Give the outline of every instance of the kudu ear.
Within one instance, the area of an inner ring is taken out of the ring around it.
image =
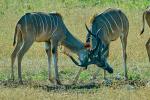
[[[89,42],[88,42],[84,44],[85,49],[86,48],[90,48],[91,46]]]

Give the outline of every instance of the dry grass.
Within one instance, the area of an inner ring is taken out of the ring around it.
[[[0,94],[0,96],[1,100],[105,100],[103,99],[108,100],[149,100],[150,96],[150,92],[149,94],[150,88],[142,88],[134,90],[120,89],[114,89],[116,90],[109,88],[105,87],[98,90],[99,91],[94,92],[90,92],[87,90],[83,93],[79,91],[74,92],[70,91],[62,92],[47,92],[40,89],[36,89],[28,87],[10,88],[6,88],[0,87],[0,89],[3,91]]]
[[[150,32],[148,27],[146,24],[145,32],[143,36],[139,36],[140,31],[142,26],[142,15],[143,9],[134,9],[134,7],[130,9],[126,3],[122,4],[123,5],[113,4],[109,5],[109,2],[102,6],[98,5],[99,6],[81,6],[77,1],[74,7],[70,6],[66,4],[62,4],[51,0],[51,2],[48,0],[44,2],[40,0],[36,2],[29,0],[29,3],[27,2],[22,3],[23,1],[0,0],[0,44],[0,80],[5,80],[9,78],[10,72],[10,56],[12,51],[14,47],[12,45],[13,38],[15,26],[19,18],[26,12],[37,11],[41,11],[50,12],[54,10],[60,12],[64,18],[64,22],[73,35],[80,39],[80,40],[85,41],[86,31],[84,24],[85,22],[89,25],[89,20],[95,13],[99,13],[103,11],[109,7],[118,7],[124,11],[129,19],[130,25],[130,29],[128,39],[127,53],[128,57],[128,64],[129,76],[133,79],[142,79],[149,80],[150,72],[150,65],[148,61],[147,52],[146,54],[145,44],[149,37]],[[2,85],[0,85],[0,100],[39,100],[43,99],[44,100],[48,99],[53,100],[94,100],[126,100],[148,100],[150,97],[150,88],[142,88],[130,90],[123,88],[115,89],[106,87],[100,88],[96,91],[90,93],[91,90],[84,90],[88,92],[81,93],[78,91],[49,92],[47,92],[41,89],[36,89],[32,87],[26,86],[20,86],[16,88],[5,87]],[[25,56],[22,63],[23,73],[23,80],[42,80],[46,81],[47,77],[47,58],[43,47],[44,47],[42,43],[35,43]],[[113,78],[118,73],[123,74],[122,61],[122,53],[121,46],[119,38],[117,41],[111,43],[110,54],[109,60],[115,71],[113,75],[108,75],[109,78]],[[65,83],[70,84],[74,76],[78,69],[65,55],[59,54],[59,64],[60,68],[59,68],[61,80]],[[92,74],[97,68],[90,66],[87,71],[82,73],[79,81],[84,83],[89,82]],[[102,80],[103,74],[102,69],[97,79]],[[15,66],[15,71],[17,75],[17,69]]]

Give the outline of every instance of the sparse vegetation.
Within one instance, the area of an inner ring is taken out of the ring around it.
[[[27,85],[20,86],[20,85],[15,88],[9,86],[1,83],[1,81],[8,80],[10,76],[10,56],[14,48],[12,45],[15,26],[18,20],[24,13],[29,12],[40,11],[49,12],[56,11],[62,14],[65,23],[68,28],[72,33],[76,37],[85,42],[86,30],[84,24],[85,23],[89,24],[90,17],[97,13],[101,13],[106,9],[110,7],[120,8],[124,12],[125,12],[129,20],[130,28],[128,39],[127,52],[128,58],[127,62],[130,80],[150,80],[150,63],[149,63],[145,47],[145,44],[148,39],[150,35],[150,30],[146,24],[145,33],[141,36],[139,36],[140,31],[142,27],[142,13],[150,3],[150,0],[87,0],[37,0],[0,0],[0,81],[0,100],[15,100],[19,99],[24,100],[44,99],[45,100],[49,99],[56,100],[56,99],[60,100],[89,100],[103,100],[104,98],[110,100],[134,100],[148,100],[150,97],[150,89],[147,85],[132,89],[131,87],[124,85],[120,88],[115,88],[111,87],[103,86],[95,90],[94,88],[89,90],[80,89],[76,91],[77,90],[61,91],[53,91],[47,92],[40,88],[33,88],[32,81],[39,81],[38,85],[39,84],[50,84],[47,80],[47,58],[44,49],[43,43],[35,43],[32,47],[23,58],[22,66],[23,70],[23,80],[30,81],[32,82]],[[64,84],[71,84],[75,75],[79,69],[79,68],[74,65],[69,58],[59,52],[59,66],[60,78]],[[109,62],[113,66],[114,70],[114,74],[108,74],[107,77],[113,80],[119,72],[122,78],[123,76],[122,53],[120,41],[118,40],[111,43]],[[92,81],[90,79],[92,74],[98,69],[94,66],[90,66],[87,71],[85,71],[80,75],[79,83],[85,84]],[[101,70],[98,77],[98,81],[101,82],[103,79],[103,70]],[[15,75],[17,81],[17,67],[15,66]],[[87,92],[81,92],[85,90]]]

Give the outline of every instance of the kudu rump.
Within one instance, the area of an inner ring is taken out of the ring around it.
[[[22,83],[21,64],[22,59],[24,55],[28,50],[30,48],[34,41],[39,42],[45,42],[46,50],[45,48],[48,58],[48,77],[51,82],[55,82],[54,81],[51,76],[51,53],[52,51],[53,60],[55,71],[55,76],[54,76],[56,85],[57,84],[61,84],[59,79],[57,61],[57,57],[58,59],[57,52],[57,48],[59,43],[63,45],[68,48],[79,56],[80,64],[76,62],[75,63],[79,66],[86,67],[86,66],[91,63],[87,63],[89,51],[86,48],[90,45],[87,45],[83,43],[77,39],[69,32],[64,23],[60,14],[56,13],[50,13],[48,14],[40,12],[35,12],[31,13],[27,13],[23,16],[21,18],[18,22],[16,26],[14,37],[14,41],[13,45],[15,45],[16,44],[15,48],[11,56],[11,65],[12,71],[11,76],[14,81],[14,63],[17,56],[18,64],[18,78],[20,83]],[[16,42],[16,36],[17,38],[17,44]]]
[[[128,78],[127,73],[127,66],[126,62],[127,58],[126,49],[127,43],[127,39],[129,28],[129,24],[128,20],[126,16],[121,10],[117,9],[112,9],[110,8],[108,9],[102,13],[94,16],[91,21],[90,30],[89,30],[86,25],[86,28],[88,32],[86,42],[89,43],[91,42],[92,46],[92,48],[98,48],[93,52],[92,52],[90,56],[89,56],[91,60],[95,61],[97,63],[95,63],[98,67],[102,67],[104,69],[108,66],[107,59],[109,55],[109,48],[110,42],[115,40],[119,38],[119,36],[122,44],[123,56],[124,75],[125,79],[127,79]],[[74,83],[78,79],[80,72],[81,74],[81,69],[80,69],[76,77]],[[92,41],[90,41],[91,35],[92,33]],[[95,76],[99,71],[99,70],[94,74]],[[105,77],[105,75],[106,71],[104,74],[104,79]]]
[[[150,27],[150,8],[149,6],[143,14],[143,27],[141,32],[140,35],[144,32],[145,22],[145,18],[146,20],[146,21],[149,27]],[[150,61],[150,37],[146,44],[146,48],[149,59],[149,63]]]

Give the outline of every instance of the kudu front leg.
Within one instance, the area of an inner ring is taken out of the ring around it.
[[[73,81],[72,84],[76,84],[82,71],[86,69],[84,68],[80,68]]]
[[[146,48],[149,60],[150,63],[150,37],[146,44]]]
[[[109,55],[109,45],[105,46],[104,47],[104,48],[101,53],[100,55],[99,53],[99,56],[105,58],[107,61],[107,59]],[[96,69],[98,70],[93,74],[93,80],[95,80],[97,76],[100,71],[100,68]],[[106,70],[104,70],[104,80],[108,79],[106,77]]]
[[[58,60],[57,47],[56,43],[55,46],[53,43],[52,49],[53,61],[55,72],[55,77],[54,75],[55,79],[55,84],[57,85],[61,85],[60,78],[59,80],[58,68],[58,64],[57,66]]]
[[[45,49],[48,59],[48,80],[52,83],[54,83],[54,81],[52,77],[51,76],[51,42],[49,41],[47,42],[45,42]]]

